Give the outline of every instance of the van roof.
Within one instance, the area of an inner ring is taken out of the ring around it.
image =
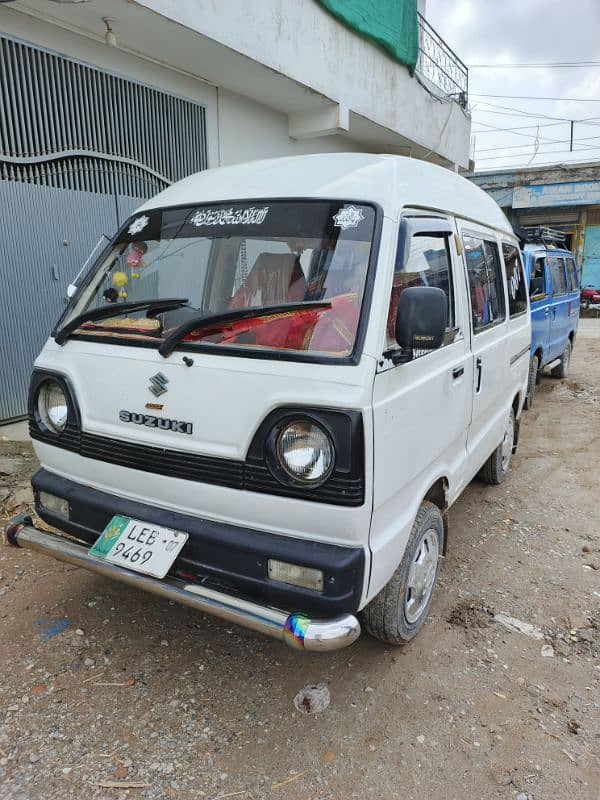
[[[545,246],[539,243],[526,243],[523,248],[523,252],[526,254],[541,255],[539,256],[548,255],[556,255],[573,257],[573,253],[565,248],[550,246]]]
[[[513,230],[501,209],[492,198],[472,182],[445,168],[419,160],[400,156],[359,153],[323,153],[270,159],[211,169],[194,174],[174,184],[144,204],[140,210],[169,206],[253,199],[305,197],[377,202],[388,216],[397,217],[402,206],[413,206],[452,213],[513,235]]]

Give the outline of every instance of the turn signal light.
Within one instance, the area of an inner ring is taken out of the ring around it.
[[[67,500],[44,491],[39,491],[39,499],[40,505],[50,512],[58,515],[66,519],[69,519],[69,504]]]
[[[315,591],[322,592],[324,579],[323,571],[317,569],[305,567],[272,559],[268,559],[268,576],[270,580],[297,586]]]

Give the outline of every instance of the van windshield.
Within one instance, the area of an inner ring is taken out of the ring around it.
[[[353,353],[361,314],[375,226],[375,211],[371,206],[343,201],[260,201],[165,209],[136,214],[118,234],[108,255],[101,258],[84,283],[64,324],[78,337],[99,337],[126,344],[172,341],[211,346],[292,351],[346,357]]]

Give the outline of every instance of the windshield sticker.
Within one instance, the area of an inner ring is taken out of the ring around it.
[[[128,229],[129,235],[134,236],[138,234],[148,225],[149,221],[149,216],[144,215],[139,217],[131,223]]]
[[[254,224],[262,224],[266,218],[269,211],[269,206],[261,208],[257,208],[253,207],[244,209],[205,209],[196,211],[190,221],[195,227],[225,225]]]
[[[335,226],[345,230],[349,228],[356,228],[360,222],[365,218],[361,209],[351,205],[339,210],[333,218]]]

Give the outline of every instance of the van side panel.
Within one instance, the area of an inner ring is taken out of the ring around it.
[[[449,502],[455,497],[464,483],[466,452],[466,435],[471,413],[473,372],[467,341],[464,272],[457,263],[456,245],[452,236],[450,242],[457,333],[454,343],[395,367],[386,361],[376,375],[373,390],[374,469],[373,516],[371,530],[372,571],[369,592],[369,600],[386,584],[401,560],[420,504],[431,486],[441,479],[446,483]]]
[[[493,320],[493,315],[490,311],[488,316],[480,321],[481,328],[475,333],[470,313],[471,350],[474,363],[473,408],[467,443],[467,448],[473,474],[481,467],[503,438],[508,415],[514,395],[512,383],[508,378],[510,358],[514,355],[511,330],[508,322],[509,314],[505,275],[501,255],[501,241],[493,231],[471,223],[461,224],[459,226],[463,241],[470,240],[479,246],[481,242],[488,243],[496,255],[493,273],[500,274],[504,303],[504,319]],[[469,287],[470,301],[476,309],[478,304],[476,293],[477,286]],[[466,256],[463,264],[467,270]]]

